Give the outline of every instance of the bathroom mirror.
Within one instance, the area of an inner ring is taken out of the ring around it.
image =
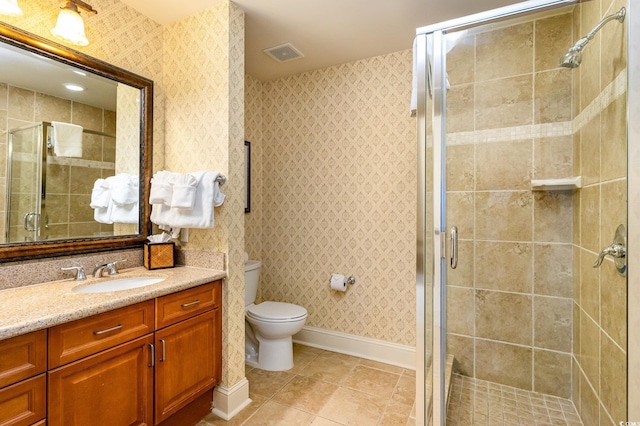
[[[11,260],[141,246],[150,229],[148,197],[151,170],[152,122],[152,81],[22,30],[0,23],[0,164],[7,163],[0,170],[0,262]]]

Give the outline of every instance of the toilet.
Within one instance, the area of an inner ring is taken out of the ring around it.
[[[245,359],[246,364],[260,369],[272,371],[281,371],[291,369],[293,365],[293,353],[292,336],[301,330],[307,318],[307,310],[300,306],[288,303],[266,301],[258,304],[254,304],[259,283],[259,277],[261,262],[256,260],[246,260],[245,265]]]

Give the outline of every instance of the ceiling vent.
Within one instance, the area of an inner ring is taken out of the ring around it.
[[[271,56],[275,60],[279,62],[285,62],[297,59],[305,56],[290,43],[286,43],[270,48],[264,49],[264,52]]]

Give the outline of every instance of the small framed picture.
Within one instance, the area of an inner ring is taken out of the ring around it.
[[[249,213],[251,210],[251,145],[249,141],[244,141],[245,151],[245,213]]]

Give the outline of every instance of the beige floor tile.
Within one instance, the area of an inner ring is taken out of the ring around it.
[[[319,356],[318,352],[310,351],[294,351],[293,356],[293,360],[294,364],[293,368],[286,371],[297,374]]]
[[[338,354],[330,355],[321,354],[300,371],[298,374],[316,379],[334,383],[338,383],[351,372],[358,362],[357,358]]]
[[[347,425],[365,426],[366,425],[376,425],[381,418],[386,401],[382,398],[345,388],[340,387],[332,396],[320,412],[319,415],[325,418]]]
[[[316,417],[311,426],[341,426],[341,424],[321,417]]]
[[[317,414],[331,397],[338,388],[338,386],[333,384],[302,376],[297,376],[273,397],[273,401],[289,406],[301,409],[310,413]]]
[[[389,399],[392,395],[399,380],[399,375],[359,365],[358,365],[339,383],[343,386],[369,394],[378,396],[382,398]]]
[[[258,409],[256,413],[247,420],[243,425],[250,426],[302,426],[311,425],[314,420],[314,416],[301,410],[279,404],[273,401],[269,401]]]
[[[249,386],[250,392],[267,397],[271,397],[274,395],[296,376],[295,375],[285,371],[276,372],[261,370],[256,368],[247,373],[247,378],[249,382]]]
[[[387,364],[380,362],[370,360],[362,359],[359,363],[359,365],[368,367],[396,374],[402,374],[406,371],[411,371],[409,370],[405,370],[404,368]],[[415,372],[413,372],[414,376],[415,378]]]

